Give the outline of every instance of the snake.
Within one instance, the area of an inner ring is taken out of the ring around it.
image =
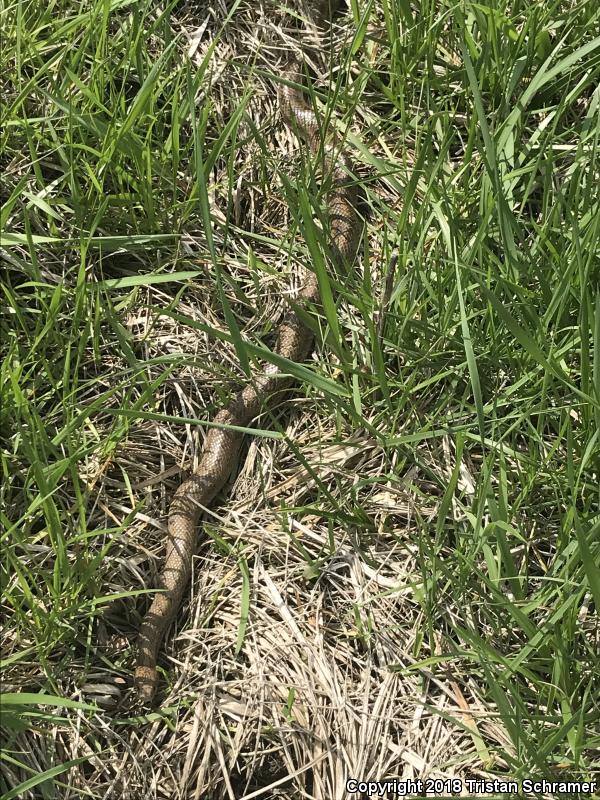
[[[228,480],[244,435],[239,429],[250,427],[275,394],[287,389],[293,380],[276,365],[269,361],[234,395],[229,404],[215,415],[208,430],[198,464],[192,475],[178,487],[169,506],[165,558],[159,581],[159,589],[142,621],[138,638],[134,686],[137,697],[144,704],[152,703],[158,684],[157,659],[166,631],[176,616],[191,574],[192,557],[195,551],[199,518]],[[336,136],[325,136],[316,113],[305,97],[303,64],[293,57],[281,71],[277,94],[279,110],[289,128],[304,139],[311,154],[320,159],[323,174],[327,176],[326,197],[326,236],[329,256],[334,261],[349,264],[356,253],[358,213],[356,209],[358,190],[352,179],[353,165]],[[308,265],[303,270],[296,305],[288,308],[276,330],[274,353],[294,363],[305,360],[313,345],[313,335],[296,310],[318,305],[320,300],[318,279]],[[332,0],[325,0],[314,4],[312,18],[318,26],[322,26],[332,12]]]

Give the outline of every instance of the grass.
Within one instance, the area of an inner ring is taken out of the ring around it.
[[[3,748],[0,776],[2,797],[261,797],[338,796],[346,778],[596,780],[600,788],[600,480],[600,89],[600,11],[590,2],[491,4],[353,0],[313,59],[322,78],[314,81],[310,99],[341,133],[363,190],[364,237],[357,263],[334,271],[323,257],[318,223],[324,201],[310,159],[278,118],[274,87],[281,55],[312,42],[294,8],[236,3],[232,7],[105,1],[35,3],[25,0],[2,7],[2,29],[2,473]],[[168,499],[201,447],[205,425],[260,360],[278,360],[268,350],[294,268],[309,261],[319,272],[325,304],[310,315],[319,342],[308,366],[283,365],[299,379],[292,398],[266,413],[240,461],[236,480],[207,516],[188,600],[163,650],[161,696],[152,713],[136,708],[131,690],[135,634],[159,567]]]

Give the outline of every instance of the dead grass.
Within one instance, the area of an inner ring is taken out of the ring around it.
[[[29,527],[26,491],[7,496],[7,518],[26,521],[12,530],[12,548],[24,571],[6,574],[5,690],[39,692],[96,705],[96,709],[52,707],[10,734],[10,749],[1,766],[5,792],[57,765],[67,765],[55,777],[21,791],[29,798],[343,798],[347,779],[469,779],[522,773],[546,758],[543,721],[520,741],[514,734],[520,713],[530,721],[543,715],[535,706],[536,680],[552,680],[551,653],[536,651],[540,674],[514,666],[535,633],[513,627],[500,601],[514,602],[535,632],[554,622],[553,606],[541,603],[563,522],[549,478],[524,508],[508,503],[505,524],[494,529],[494,491],[518,492],[534,478],[530,443],[524,437],[479,436],[466,363],[458,313],[435,330],[421,292],[438,295],[440,320],[450,307],[437,271],[446,268],[438,249],[444,217],[470,220],[477,197],[457,190],[454,208],[446,209],[433,181],[452,182],[470,160],[461,149],[433,143],[424,166],[421,141],[411,129],[400,133],[385,112],[395,101],[377,89],[390,65],[389,21],[380,8],[368,16],[363,44],[350,14],[337,19],[331,57],[325,43],[315,59],[317,89],[332,107],[365,188],[363,248],[353,274],[333,276],[342,341],[335,343],[323,319],[310,365],[315,376],[259,420],[257,435],[245,444],[233,482],[207,513],[187,601],[163,649],[160,703],[151,714],[136,707],[131,684],[136,629],[160,568],[167,508],[174,489],[201,452],[206,423],[244,377],[224,309],[230,309],[245,341],[270,343],[297,265],[309,256],[291,208],[289,180],[311,186],[304,155],[279,118],[272,79],[283,53],[315,44],[291,8],[219,3],[177,6],[167,21],[179,37],[172,68],[162,73],[152,114],[172,114],[171,91],[204,74],[186,97],[196,101],[178,135],[183,158],[149,162],[151,192],[122,200],[136,209],[131,216],[102,215],[98,236],[132,236],[135,245],[109,250],[74,245],[62,258],[38,249],[38,280],[75,301],[74,318],[90,321],[74,369],[74,413],[60,422],[49,400],[36,405],[46,430],[71,464],[54,488],[64,542],[52,538],[50,524]],[[425,65],[452,93],[460,60],[450,35]],[[576,609],[578,643],[598,644],[597,615],[589,589]],[[480,373],[508,406],[517,376],[493,374],[494,355]],[[43,590],[16,610],[13,599],[33,574],[47,575]],[[155,25],[144,46],[159,61],[168,46],[164,25]],[[540,467],[546,476],[565,449],[542,429],[547,460]],[[585,516],[595,474],[583,459],[580,513]],[[112,14],[115,42],[137,11],[125,6]],[[511,697],[501,674],[509,671],[533,693]],[[11,250],[12,269],[31,259],[26,240]],[[176,232],[177,242],[139,247],[150,234]],[[77,442],[63,432],[82,410],[87,415]],[[472,119],[460,108],[454,124],[468,137]],[[579,742],[569,775],[582,769],[586,744]],[[89,306],[77,307],[77,286],[90,285]],[[77,232],[77,221],[55,222],[61,236]],[[9,191],[26,167],[14,156]],[[527,563],[528,590],[520,596],[515,586]],[[431,115],[425,100],[401,113]],[[497,573],[491,530],[500,537]],[[466,314],[473,327],[482,309],[469,307]],[[516,578],[505,565],[507,552],[518,566]],[[217,142],[242,110],[223,147]],[[582,660],[581,686],[593,681]],[[165,12],[156,7],[140,30]],[[193,280],[176,280],[186,270],[198,271]],[[383,360],[387,386],[376,380]],[[548,752],[547,769],[561,768]],[[483,153],[471,154],[484,172]],[[56,341],[46,355],[61,356]],[[502,700],[516,712],[511,722]],[[167,284],[152,280],[173,273]]]

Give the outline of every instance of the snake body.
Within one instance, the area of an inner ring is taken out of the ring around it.
[[[207,507],[229,478],[243,434],[227,426],[246,427],[251,425],[275,391],[285,389],[292,380],[270,362],[237,393],[227,407],[217,413],[207,434],[200,461],[193,475],[179,486],[170,504],[164,568],[160,577],[160,588],[142,622],[138,640],[138,655],[134,678],[136,692],[142,703],[149,703],[154,695],[158,680],[156,665],[158,652],[166,631],[177,612],[190,576],[192,558],[196,544],[196,529],[203,507]],[[292,62],[285,68],[278,94],[279,107],[287,123],[306,140],[311,153],[323,156],[324,171],[330,173],[330,187],[327,195],[328,231],[330,250],[334,258],[348,261],[353,257],[356,246],[357,219],[356,208],[356,188],[349,183],[348,171],[352,166],[335,140],[323,141],[318,119],[304,97],[302,86],[303,73],[299,62]],[[277,330],[275,352],[291,361],[304,361],[311,348],[314,338],[294,310],[289,309]],[[305,269],[297,305],[308,306],[319,302],[319,290],[316,275],[309,269]]]

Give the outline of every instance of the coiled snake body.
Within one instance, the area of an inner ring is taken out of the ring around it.
[[[158,680],[156,665],[157,657],[165,632],[177,612],[190,576],[192,556],[195,550],[196,528],[203,507],[208,506],[229,477],[243,433],[226,427],[211,427],[207,434],[200,462],[193,475],[178,488],[169,507],[165,563],[160,579],[161,592],[156,594],[141,626],[138,642],[138,656],[134,679],[137,695],[142,702],[149,703],[153,698]],[[331,187],[327,195],[328,229],[330,250],[335,259],[349,260],[353,257],[357,241],[356,187],[351,185],[348,171],[352,165],[341,152],[339,144],[331,140],[326,144],[322,139],[319,123],[311,107],[306,104],[301,87],[303,74],[299,64],[295,62],[286,68],[279,91],[279,107],[288,124],[303,136],[313,154],[323,154],[324,171],[331,173]],[[264,407],[265,398],[288,385],[291,379],[281,373],[277,366],[269,364],[256,376],[214,418],[215,425],[249,427]],[[299,316],[291,308],[278,328],[275,352],[292,361],[303,361],[309,353],[313,340],[311,332],[303,325]],[[303,306],[319,302],[319,291],[315,273],[306,269],[297,301]]]

